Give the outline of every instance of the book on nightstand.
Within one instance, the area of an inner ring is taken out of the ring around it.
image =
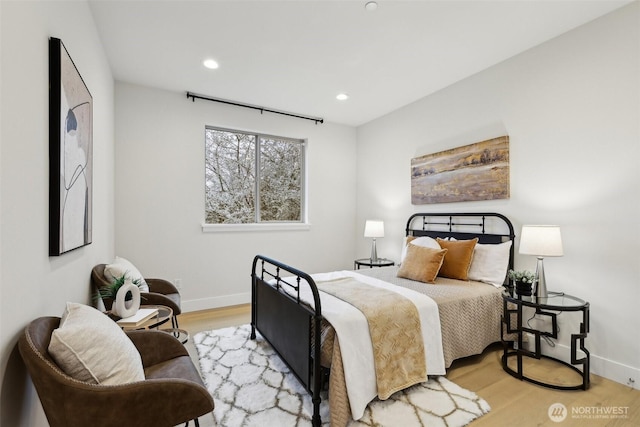
[[[158,308],[140,308],[135,315],[125,318],[123,318],[117,321],[118,325],[125,327],[134,327],[140,325],[154,316],[158,313]]]

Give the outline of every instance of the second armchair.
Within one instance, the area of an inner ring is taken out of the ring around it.
[[[144,278],[144,282],[148,285],[149,292],[141,292],[142,305],[163,305],[171,308],[173,312],[172,324],[174,328],[179,328],[177,317],[181,312],[181,298],[178,289],[170,282],[164,279],[152,278]],[[111,285],[112,281],[108,278],[109,272],[105,276],[105,269],[109,270],[112,265],[102,264],[98,264],[92,269],[91,276],[91,282],[96,292],[102,287]],[[110,310],[114,300],[110,298],[102,298],[106,310]]]

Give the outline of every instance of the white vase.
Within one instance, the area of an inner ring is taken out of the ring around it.
[[[136,314],[140,306],[140,291],[138,287],[132,283],[125,283],[118,291],[112,307],[112,313],[122,318],[130,317]],[[131,292],[132,298],[129,302],[124,300],[128,292]]]

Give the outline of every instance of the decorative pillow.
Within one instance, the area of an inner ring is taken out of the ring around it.
[[[120,327],[106,315],[92,307],[76,303],[68,302],[59,327],[53,331],[51,340],[48,350],[52,357],[64,372],[77,380],[94,384],[115,385],[141,381],[145,379],[141,357],[136,347]]]
[[[439,250],[441,249],[440,245],[436,241],[436,240],[430,237],[426,236],[417,237],[413,236],[407,236],[405,239],[405,243],[402,250],[400,261],[401,264],[406,257],[407,247],[411,244],[418,246],[431,248]]]
[[[405,259],[397,273],[397,276],[400,277],[427,283],[433,283],[443,263],[447,249],[436,249],[410,244],[409,243]]]
[[[124,275],[126,279],[133,281],[139,278],[139,287],[141,292],[149,292],[149,287],[139,270],[130,262],[126,258],[116,257],[113,263],[105,266],[104,272],[104,276],[106,280],[112,283],[118,278]]]
[[[478,237],[471,240],[455,240],[453,241],[437,238],[437,243],[443,248],[449,249],[446,255],[442,266],[439,272],[439,276],[462,280],[469,280],[468,274]]]
[[[492,284],[497,287],[501,287],[503,285],[507,272],[512,241],[511,240],[498,244],[477,244],[474,249],[474,253],[468,275],[469,279]]]

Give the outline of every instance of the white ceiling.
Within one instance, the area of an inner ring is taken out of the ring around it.
[[[372,13],[365,10],[365,0],[284,1],[202,0],[195,1],[147,0],[132,1],[88,0],[116,80],[181,92],[187,91],[300,114],[321,117],[328,121],[357,126],[379,117],[629,3],[631,0],[441,0],[378,0],[378,9]],[[220,62],[220,69],[212,71],[202,67],[202,60],[210,57]],[[334,97],[341,92],[349,93],[350,100],[340,102]]]

